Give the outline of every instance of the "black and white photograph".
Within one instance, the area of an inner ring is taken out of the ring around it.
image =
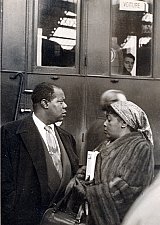
[[[0,0],[0,12],[1,30],[0,34],[1,66],[1,210],[0,225],[160,225],[160,100],[160,0]]]

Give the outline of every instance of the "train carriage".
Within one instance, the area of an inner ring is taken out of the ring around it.
[[[1,120],[3,124],[9,121],[16,120],[30,113],[32,109],[30,96],[35,85],[43,81],[50,81],[62,87],[65,91],[68,108],[68,115],[62,125],[67,130],[72,133],[77,142],[77,146],[82,164],[84,161],[84,154],[86,143],[86,133],[93,121],[100,117],[105,117],[99,108],[99,100],[101,93],[108,89],[119,89],[125,92],[128,99],[136,103],[145,110],[149,118],[153,132],[154,140],[155,169],[159,171],[160,165],[160,155],[159,151],[160,141],[159,135],[160,107],[160,62],[160,19],[159,15],[160,9],[160,2],[156,0],[72,0],[9,0],[5,1],[1,0],[1,6],[2,12],[1,17],[2,21],[1,44],[2,59],[1,62]],[[129,74],[125,74],[123,68],[124,54],[132,54],[134,58]]]

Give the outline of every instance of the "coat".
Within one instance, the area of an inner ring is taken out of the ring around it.
[[[22,120],[18,120],[7,124],[2,127],[2,197],[2,224],[11,225],[37,225],[40,221],[43,213],[48,207],[51,200],[50,195],[48,188],[48,181],[46,160],[45,155],[44,148],[44,144],[37,128],[31,116],[28,116]],[[72,175],[74,175],[78,168],[78,159],[76,153],[76,148],[75,141],[71,134],[70,134],[59,127],[56,127],[57,131],[62,142],[64,146],[71,164]],[[59,198],[63,195],[64,189],[59,193]],[[55,186],[56,184],[56,178],[55,180]]]
[[[90,211],[90,215],[89,224],[96,225],[120,225],[126,213],[130,207],[143,190],[151,183],[153,176],[154,170],[154,166],[153,151],[152,146],[150,142],[146,140],[142,133],[138,132],[132,132],[117,139],[109,144],[105,142],[96,149],[100,152],[97,159],[95,173],[95,185],[87,187],[87,199],[89,203]],[[111,185],[113,181],[118,178],[118,182],[112,186]]]

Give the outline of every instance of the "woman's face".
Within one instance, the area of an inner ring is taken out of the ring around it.
[[[109,114],[106,115],[106,121],[104,123],[104,133],[106,134],[107,138],[108,139],[112,141],[120,137],[121,136],[122,128],[123,120],[119,119],[121,118],[119,117],[114,114],[109,113]]]

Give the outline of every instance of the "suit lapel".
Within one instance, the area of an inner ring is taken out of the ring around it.
[[[46,164],[45,155],[43,147],[43,144],[41,139],[40,134],[36,126],[35,125],[33,120],[31,116],[29,117],[27,117],[21,124],[18,130],[17,129],[17,134],[19,133],[27,150],[28,151],[33,162],[34,167],[35,167],[40,184],[42,193],[42,202],[43,200],[45,201],[43,194],[45,194],[47,190],[47,168]]]
[[[71,178],[71,166],[67,153],[66,155],[66,151],[59,135],[56,129],[55,131],[56,135],[59,145],[59,146],[61,150],[62,160],[63,168],[62,166],[63,170],[63,175],[61,181],[61,183],[59,189],[58,193],[59,192],[65,188],[63,187],[66,187],[68,183]]]
[[[64,146],[68,156],[71,163],[72,170],[73,174],[75,174],[78,168],[78,158],[76,154],[75,153],[76,149],[73,149],[73,145],[75,145],[71,142],[74,141],[70,139],[72,138],[68,137],[70,136],[66,134],[64,130],[59,127],[56,127],[56,129],[59,135]]]

